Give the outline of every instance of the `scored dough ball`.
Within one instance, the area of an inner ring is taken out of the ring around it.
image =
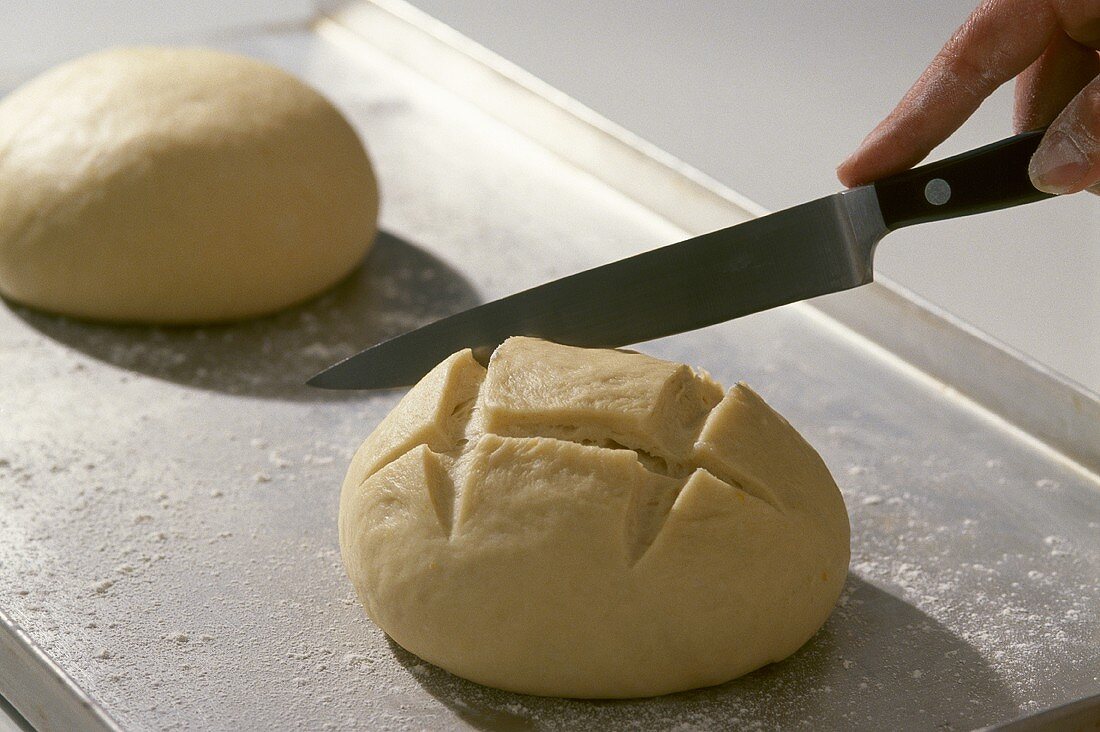
[[[355,455],[343,485],[339,520],[341,553],[352,582],[370,617],[399,644],[422,658],[467,679],[516,692],[568,697],[630,697],[663,694],[726,681],[792,654],[823,624],[842,590],[849,559],[849,524],[841,495],[822,460],[791,426],[743,383],[728,391],[686,366],[628,352],[571,348],[529,338],[512,338],[497,348],[486,371],[466,349],[448,358],[420,381],[370,435]]]
[[[118,321],[181,323],[228,320],[269,313],[315,295],[344,277],[361,261],[375,234],[378,203],[377,187],[369,159],[353,128],[326,99],[287,73],[248,58],[202,49],[139,48],[105,51],[62,65],[32,80],[0,102],[0,293],[24,304],[71,316]]]

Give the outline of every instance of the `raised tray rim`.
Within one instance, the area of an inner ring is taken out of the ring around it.
[[[389,55],[465,99],[686,232],[698,234],[768,213],[766,209],[622,128],[403,0],[354,0],[350,4],[324,3],[310,26],[328,39],[341,44],[366,44]],[[876,282],[851,292],[796,305],[890,353],[1016,429],[1077,469],[1100,481],[1100,397],[893,282],[880,276]],[[0,608],[0,685],[8,702],[39,729],[121,730],[112,717]],[[981,362],[980,374],[972,367]]]
[[[690,234],[700,234],[768,213],[763,207],[606,118],[404,0],[354,0],[350,3],[324,3],[314,28],[325,37],[342,44],[367,43],[456,94]],[[874,283],[854,290],[808,301],[805,305],[887,351],[1009,424],[1087,474],[1100,480],[1100,396],[880,274]]]

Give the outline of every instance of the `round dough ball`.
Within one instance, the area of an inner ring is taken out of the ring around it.
[[[361,261],[376,232],[378,194],[371,163],[353,128],[325,98],[285,72],[245,57],[201,49],[136,48],[105,51],[64,64],[34,79],[0,102],[0,294],[33,307],[82,318],[158,323],[185,323],[229,320],[268,313],[313,296],[343,278]]]
[[[743,383],[726,392],[707,376],[684,366],[629,352],[566,347],[528,338],[512,338],[496,349],[487,371],[466,350],[449,357],[413,388],[358,449],[343,485],[339,519],[341,554],[352,582],[370,617],[400,645],[428,661],[475,682],[528,694],[576,697],[637,697],[718,684],[794,653],[825,622],[843,586],[849,559],[849,524],[843,500],[823,461],[789,424]]]

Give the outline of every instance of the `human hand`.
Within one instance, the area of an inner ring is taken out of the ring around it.
[[[1016,76],[1014,126],[1018,132],[1050,125],[1028,167],[1033,184],[1043,191],[1062,194],[1086,190],[1100,194],[1100,53],[1100,0],[985,0],[955,33],[892,112],[864,139],[859,148],[838,167],[837,176],[849,188],[913,167],[956,130],[997,87]]]

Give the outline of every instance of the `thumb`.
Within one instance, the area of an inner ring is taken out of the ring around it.
[[[1050,126],[1030,162],[1029,175],[1036,188],[1051,193],[1060,194],[1075,193],[1100,183],[1100,76],[1097,76],[1075,96]]]

